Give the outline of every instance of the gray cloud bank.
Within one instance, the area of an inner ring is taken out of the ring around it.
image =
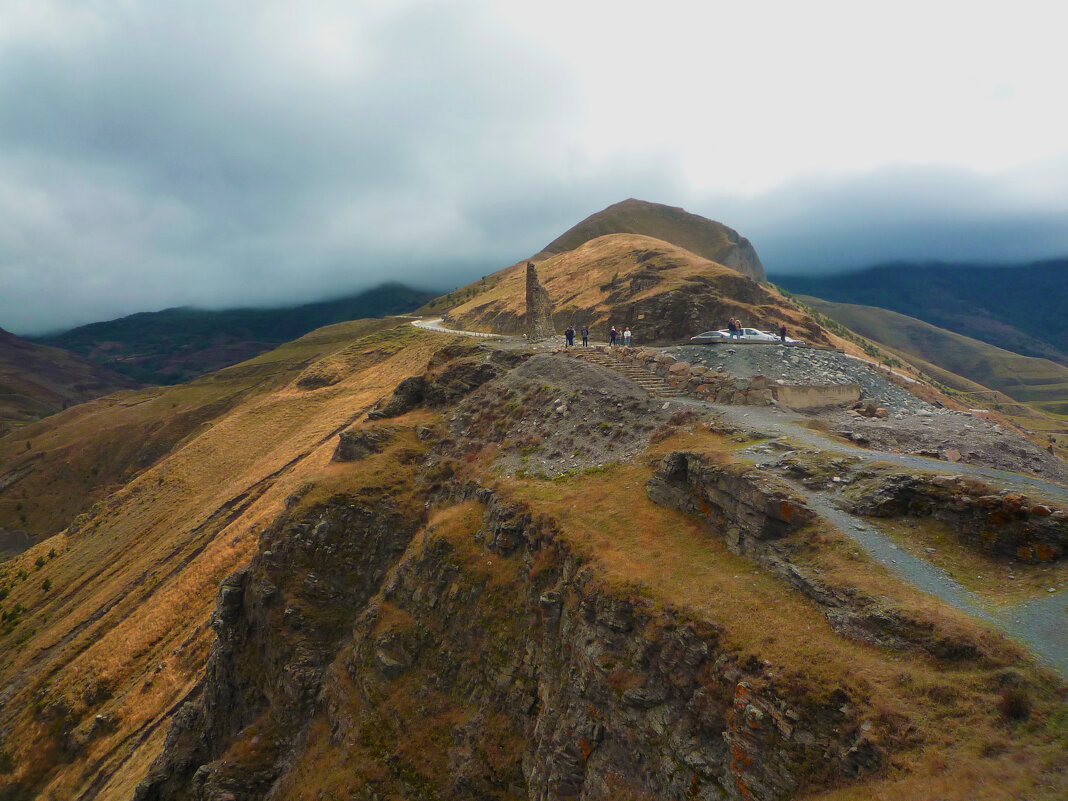
[[[144,310],[191,304],[214,308],[309,301],[396,280],[442,290],[528,256],[586,215],[629,196],[678,205],[725,222],[752,239],[770,272],[846,268],[891,258],[1014,259],[1068,253],[1066,164],[1046,165],[1008,176],[980,176],[929,167],[834,178],[813,176],[744,200],[713,189],[696,191],[670,154],[607,166],[576,147],[569,121],[579,110],[567,76],[547,55],[502,31],[482,29],[462,5],[412,3],[390,13],[371,14],[346,35],[360,46],[333,55],[330,27],[294,32],[282,4],[188,2],[180,4],[59,3],[56,19],[33,20],[26,35],[0,38],[0,327],[29,335]]]

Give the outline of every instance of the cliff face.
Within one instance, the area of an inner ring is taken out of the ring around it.
[[[560,538],[556,524],[475,485],[457,487],[413,540],[411,523],[340,497],[268,535],[249,568],[224,581],[212,621],[219,635],[198,697],[177,716],[162,757],[138,791],[137,799],[295,798],[313,775],[321,782],[327,763],[345,767],[318,784],[323,791],[367,800],[391,792],[419,798],[631,798],[784,799],[801,788],[860,774],[878,765],[878,754],[864,738],[847,694],[839,690],[822,699],[777,684],[760,665],[725,646],[715,628],[608,587]]]

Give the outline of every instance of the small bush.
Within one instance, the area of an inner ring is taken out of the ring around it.
[[[44,592],[47,593],[52,589],[53,583],[50,578],[46,578],[42,583],[41,587]]]
[[[998,710],[1005,720],[1017,722],[1028,720],[1032,713],[1032,702],[1026,687],[1020,686],[1012,686],[1001,689],[997,706]]]
[[[43,568],[46,562],[45,557],[39,556],[35,561],[35,566],[38,571]]]

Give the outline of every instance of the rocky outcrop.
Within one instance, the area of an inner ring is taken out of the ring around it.
[[[846,492],[852,512],[875,517],[933,518],[946,524],[968,546],[987,553],[1028,562],[1048,562],[1063,559],[1068,553],[1068,511],[1012,492],[997,493],[982,482],[962,476],[938,476],[897,473],[856,482]]]
[[[185,704],[174,717],[163,752],[136,790],[135,799],[264,799],[283,768],[280,763],[299,741],[312,715],[324,672],[350,628],[353,615],[375,594],[387,570],[399,557],[417,528],[418,519],[399,511],[387,497],[375,505],[340,499],[299,520],[280,522],[263,535],[259,553],[248,566],[222,581],[211,623],[217,635],[195,699]],[[246,746],[238,755],[227,749],[237,737]]]
[[[650,500],[657,504],[704,517],[717,531],[722,531],[730,550],[743,555],[764,556],[768,544],[793,532],[816,519],[801,497],[756,469],[737,465],[723,466],[706,463],[700,454],[679,451],[670,454],[661,461],[657,471],[649,480],[646,487]]]
[[[643,367],[664,380],[672,387],[689,396],[729,405],[770,405],[773,401],[773,388],[764,375],[759,375],[746,378],[733,377],[724,372],[713,371],[703,366],[678,361],[674,356],[650,349],[633,347],[613,348],[598,345],[594,350],[611,358],[626,371],[628,366]]]
[[[458,400],[488,381],[500,375],[503,370],[493,362],[478,358],[464,358],[447,362],[443,367],[428,369],[424,374],[407,378],[396,387],[392,396],[384,405],[368,414],[369,419],[378,419],[396,417],[420,406],[441,407]]]
[[[526,278],[525,289],[526,311],[524,323],[524,334],[529,341],[539,341],[551,338],[555,335],[552,318],[552,305],[548,291],[539,283],[537,271],[533,262],[528,262],[526,266]]]
[[[333,461],[351,462],[361,460],[374,453],[381,452],[397,433],[395,429],[385,427],[373,428],[354,427],[339,434],[339,442],[333,457]]]

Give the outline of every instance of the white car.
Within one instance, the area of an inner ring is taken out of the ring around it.
[[[757,342],[779,342],[780,338],[777,334],[760,331],[754,328],[746,328],[742,327],[738,339]],[[731,339],[730,332],[726,329],[705,332],[691,338],[690,342],[696,344],[719,342]],[[803,344],[803,341],[786,337],[786,344],[791,345]]]

